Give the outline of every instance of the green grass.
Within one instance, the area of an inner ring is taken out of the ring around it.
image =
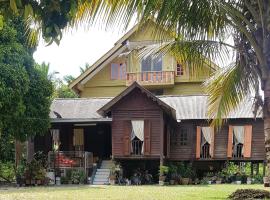
[[[69,200],[81,200],[85,199],[90,200],[173,200],[180,199],[184,200],[197,199],[195,200],[204,199],[202,200],[209,199],[226,199],[228,196],[230,194],[237,189],[243,188],[266,189],[261,185],[227,185],[214,185],[182,186],[112,186],[72,186],[50,187],[39,187],[17,188],[0,188],[0,199],[7,200],[15,199],[18,200]]]

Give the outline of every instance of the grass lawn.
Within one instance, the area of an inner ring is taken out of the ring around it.
[[[261,185],[225,185],[214,185],[182,186],[112,186],[72,186],[50,187],[39,187],[17,188],[0,188],[0,200],[9,200],[13,199],[20,200],[69,200],[81,200],[85,199],[90,200],[134,200],[172,200],[179,199],[184,200],[197,199],[195,200],[204,199],[226,199],[228,195],[237,189],[243,188],[266,189]]]

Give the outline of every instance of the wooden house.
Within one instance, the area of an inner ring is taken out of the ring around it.
[[[90,164],[99,160],[113,159],[122,163],[127,170],[130,165],[139,163],[150,168],[157,168],[167,162],[181,161],[192,162],[198,171],[206,171],[210,169],[219,169],[226,161],[262,163],[265,159],[263,123],[260,112],[254,119],[253,108],[253,99],[248,99],[227,117],[227,121],[221,129],[215,130],[209,127],[209,119],[207,115],[207,104],[208,96],[203,91],[201,84],[215,68],[207,68],[194,78],[185,64],[177,62],[171,54],[144,58],[140,60],[137,56],[139,47],[155,43],[152,33],[154,24],[150,23],[142,27],[136,26],[118,41],[115,46],[74,81],[70,86],[82,98],[70,99],[56,99],[52,102],[51,111],[52,128],[47,135],[35,138],[33,142],[28,144],[33,146],[35,151],[41,151],[50,154],[55,146],[63,155],[59,162],[62,168],[77,167],[91,168]],[[73,163],[63,156],[73,156]],[[87,152],[82,154],[77,152]]]

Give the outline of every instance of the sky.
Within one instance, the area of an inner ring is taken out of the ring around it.
[[[82,27],[77,30],[73,30],[72,32],[66,32],[63,37],[59,46],[54,43],[48,46],[47,47],[45,42],[41,40],[34,55],[34,58],[37,63],[50,63],[50,72],[58,72],[58,76],[62,77],[66,75],[72,75],[76,77],[80,74],[80,67],[84,67],[86,63],[93,64],[97,60],[104,54],[113,47],[114,43],[125,33],[114,32],[109,30],[105,31],[95,27],[88,30],[84,30],[86,29]]]

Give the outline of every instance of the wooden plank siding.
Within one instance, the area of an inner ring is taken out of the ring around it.
[[[214,145],[214,154],[213,159],[206,159],[209,160],[264,160],[265,158],[264,142],[263,121],[260,119],[255,120],[249,119],[239,119],[235,120],[229,120],[227,124],[222,127],[220,131],[215,132]],[[228,138],[229,126],[227,125],[252,125],[251,155],[250,158],[228,158],[227,156]],[[191,160],[189,161],[196,160],[204,160],[202,159],[196,159],[196,141],[197,143],[196,134],[196,126],[206,126],[206,122],[202,121],[188,120],[189,121],[184,121],[180,123],[176,126],[176,131],[179,132],[182,127],[187,127],[189,131],[188,138],[188,142],[186,146],[181,146],[178,142],[177,145],[172,145],[173,141],[178,140],[170,135],[171,141],[170,156],[169,156],[171,160]]]
[[[131,132],[131,120],[135,119],[146,120],[150,123],[150,139],[149,144],[150,150],[145,157],[160,157],[160,148],[161,144],[160,141],[160,137],[162,129],[161,126],[163,119],[163,112],[159,106],[139,90],[135,88],[135,90],[114,105],[112,109],[112,155],[115,157],[130,157],[124,154],[124,138],[126,129],[124,127],[124,123],[129,120],[130,124],[130,134]]]

